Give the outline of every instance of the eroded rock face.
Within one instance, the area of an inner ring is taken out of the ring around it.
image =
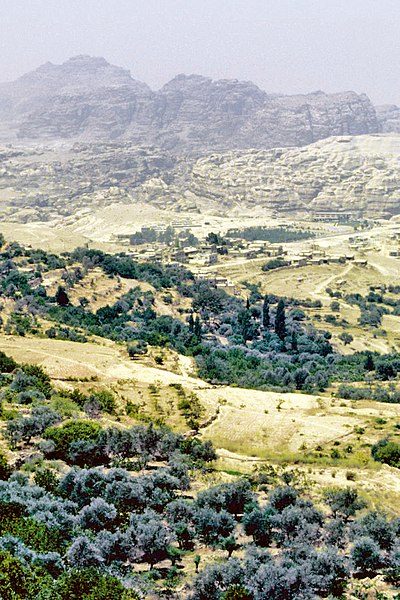
[[[83,137],[110,139],[122,135],[135,113],[139,127],[141,120],[141,107],[145,98],[145,106],[152,99],[152,92],[146,84],[134,80],[128,71],[110,64],[102,58],[94,58],[83,55],[72,58],[61,65],[46,63],[33,72],[25,75],[14,82],[0,85],[0,137],[13,139],[59,139]]]
[[[194,165],[188,187],[199,203],[203,198],[212,199],[215,204],[226,207],[259,205],[278,212],[345,211],[352,211],[356,216],[387,217],[400,213],[400,135],[385,135],[330,138],[305,147],[267,150],[237,151],[224,154],[215,154],[200,159]]]
[[[18,148],[0,147],[0,195],[4,200],[0,208],[0,218],[24,222],[57,220],[117,204],[145,203],[165,210],[225,214],[262,209],[282,215],[310,214],[314,211],[351,211],[355,216],[390,217],[400,213],[400,134],[375,134],[366,136],[348,136],[334,137],[299,148],[287,148],[239,150],[209,154],[200,158],[175,157],[169,152],[153,146],[135,146],[127,141],[64,144],[50,147]]]
[[[382,105],[376,107],[376,111],[378,119],[382,132],[393,132],[400,133],[400,108],[395,105]]]
[[[0,140],[11,142],[16,140],[73,139],[96,140],[126,139],[136,144],[153,144],[168,149],[198,152],[239,148],[270,148],[280,146],[304,145],[332,135],[354,135],[379,132],[380,128],[374,108],[367,96],[349,92],[328,95],[322,92],[295,96],[269,95],[250,82],[231,80],[216,81],[197,75],[179,75],[155,93],[145,84],[134,80],[128,71],[110,64],[102,58],[77,56],[60,65],[48,63],[12,83],[0,85]]]
[[[76,215],[83,210],[105,207],[115,203],[131,203],[142,198],[141,190],[156,189],[156,196],[162,202],[162,190],[182,176],[180,172],[185,170],[186,163],[177,161],[170,154],[153,147],[136,147],[127,142],[92,143],[76,142],[71,145],[52,147],[41,146],[20,148],[0,147],[0,194],[4,200],[0,208],[0,219],[22,222],[49,221]],[[145,200],[151,199],[148,194],[144,193]],[[161,182],[158,186],[154,185],[156,181]]]

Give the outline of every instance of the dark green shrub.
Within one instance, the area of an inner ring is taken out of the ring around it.
[[[65,460],[67,457],[69,449],[71,443],[83,440],[90,440],[92,441],[96,439],[102,427],[97,423],[88,421],[72,420],[59,427],[49,427],[43,434],[43,438],[50,440],[54,443],[55,447],[51,454],[54,457]]]
[[[0,351],[0,372],[3,373],[10,373],[15,370],[18,366],[18,365],[14,360],[14,359],[6,355],[4,352]]]
[[[12,470],[8,463],[6,458],[3,453],[0,452],[0,480],[7,480],[10,476],[12,472]]]
[[[384,463],[394,467],[400,467],[400,444],[399,444],[388,439],[383,439],[378,442],[372,447],[371,452],[372,456],[376,461]]]

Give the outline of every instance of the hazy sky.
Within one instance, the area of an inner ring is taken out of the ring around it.
[[[400,103],[400,0],[0,0],[0,81],[11,80],[47,61],[60,63],[77,54],[104,56],[108,61],[131,70],[133,76],[157,88],[179,73],[196,73],[218,78],[250,79],[267,91],[290,93],[315,91],[319,89],[331,92],[352,89],[358,92],[367,92],[376,103]]]

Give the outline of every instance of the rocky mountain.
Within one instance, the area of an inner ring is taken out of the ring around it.
[[[48,63],[10,83],[0,85],[0,134],[2,138],[27,140],[38,139],[60,139],[82,137],[117,137],[122,134],[129,123],[133,112],[139,113],[138,106],[142,97],[149,101],[152,95],[150,88],[143,83],[135,81],[126,70],[109,64],[105,59],[82,56],[77,56],[60,65]]]
[[[349,92],[334,94],[316,93],[290,96],[267,94],[251,82],[232,80],[215,81],[199,75],[179,75],[158,91],[153,91],[145,84],[135,80],[127,70],[111,65],[103,58],[77,56],[60,65],[48,63],[10,83],[0,85],[0,139],[5,145],[0,151],[0,209],[3,218],[23,222],[69,219],[83,210],[106,207],[112,204],[142,202],[177,211],[218,211],[228,213],[231,207],[262,207],[268,211],[350,210],[359,215],[389,216],[400,213],[400,137],[385,132],[400,131],[400,109],[393,105],[374,108],[367,96]]]
[[[197,153],[238,148],[267,148],[305,145],[333,135],[356,135],[379,132],[381,127],[374,108],[367,96],[350,92],[331,94],[320,92],[304,95],[289,96],[268,94],[250,82],[231,80],[216,81],[197,75],[179,75],[158,91],[153,91],[145,84],[134,80],[128,71],[110,64],[104,59],[78,55],[61,65],[48,63],[12,82],[0,84],[0,140],[4,142],[43,140],[127,140],[136,144],[152,144],[165,149]]]

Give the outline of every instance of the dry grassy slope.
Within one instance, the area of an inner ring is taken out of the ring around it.
[[[220,468],[248,472],[265,461],[270,460],[295,464],[306,456],[307,452],[320,446],[326,457],[319,459],[309,457],[310,467],[298,467],[306,473],[311,469],[318,486],[350,484],[344,474],[350,469],[355,469],[359,483],[374,504],[382,501],[382,505],[391,510],[395,505],[396,494],[400,493],[400,474],[397,470],[379,466],[371,462],[369,445],[388,434],[394,432],[393,426],[400,421],[400,406],[367,402],[353,402],[301,394],[286,394],[225,387],[214,387],[191,375],[192,367],[190,359],[176,355],[166,357],[166,368],[156,367],[151,356],[139,361],[130,360],[121,346],[106,340],[82,344],[64,341],[0,335],[0,349],[19,361],[40,364],[45,368],[57,386],[78,387],[86,391],[92,387],[106,387],[114,390],[118,395],[121,409],[128,399],[139,405],[143,413],[151,417],[162,416],[167,423],[181,430],[185,429],[184,421],[178,412],[176,390],[170,385],[180,383],[186,391],[195,391],[205,410],[203,420],[211,419],[210,424],[202,429],[203,438],[212,440],[218,450]],[[336,465],[328,456],[332,448],[337,448],[347,458]],[[126,426],[133,421],[127,417],[121,417],[121,425]],[[344,449],[349,444],[353,446],[353,453],[346,455]],[[354,427],[365,429],[365,434],[356,433]]]
[[[180,375],[171,371],[157,367],[151,366],[151,359],[140,361],[130,360],[124,348],[108,340],[102,339],[97,342],[78,343],[74,342],[34,337],[19,337],[0,334],[0,348],[18,361],[39,364],[44,367],[52,379],[57,381],[95,378],[106,385],[123,380],[139,381],[146,384],[160,381],[164,386],[173,383],[186,383],[191,387],[202,387],[208,385],[200,380],[186,374]]]
[[[333,443],[339,443],[338,448],[343,448],[351,444],[355,450],[348,458],[348,463],[367,463],[369,459],[369,449],[366,453],[361,447],[362,444],[372,444],[389,430],[393,431],[393,425],[399,422],[400,414],[400,406],[365,401],[355,403],[341,400],[294,393],[284,394],[232,388],[220,388],[216,394],[214,390],[202,389],[197,393],[205,406],[215,401],[215,397],[221,400],[218,417],[204,432],[205,437],[211,438],[218,447],[249,456],[293,460],[320,446],[322,450],[326,447],[330,449]],[[378,426],[376,419],[387,419],[387,427]],[[361,438],[357,432],[360,427],[366,429]]]
[[[170,425],[181,430],[187,428],[184,420],[177,408],[177,393],[173,386],[179,383],[189,390],[208,385],[192,376],[193,367],[189,359],[171,351],[155,349],[150,349],[149,354],[140,361],[130,360],[124,347],[107,340],[99,339],[84,344],[66,341],[32,337],[20,337],[0,335],[0,349],[19,362],[41,365],[50,376],[56,388],[70,390],[77,388],[86,393],[93,389],[111,389],[117,396],[120,418],[123,425],[129,425],[133,420],[125,416],[125,408],[128,401],[137,406],[142,416],[161,417]],[[163,356],[163,366],[157,366],[154,359],[159,356]],[[206,413],[203,418],[207,419],[210,415]]]
[[[1,231],[8,241],[16,241],[24,245],[30,245],[35,248],[41,248],[47,251],[57,252],[70,251],[80,246],[84,246],[88,241],[88,237],[64,227],[57,227],[57,223],[40,222],[19,223],[9,222],[2,219],[1,227]]]
[[[82,296],[89,302],[88,310],[95,311],[102,307],[115,303],[117,299],[134,287],[139,287],[143,292],[148,291],[155,292],[154,287],[149,284],[132,279],[116,277],[111,278],[105,274],[101,268],[97,267],[92,269],[79,281],[73,284],[68,290],[69,299],[71,303],[77,305]],[[44,274],[42,284],[46,288],[48,295],[54,295],[59,285],[63,283],[62,276],[64,269],[50,270]],[[78,263],[67,268],[68,271],[72,271],[74,267],[80,268],[82,266]]]

